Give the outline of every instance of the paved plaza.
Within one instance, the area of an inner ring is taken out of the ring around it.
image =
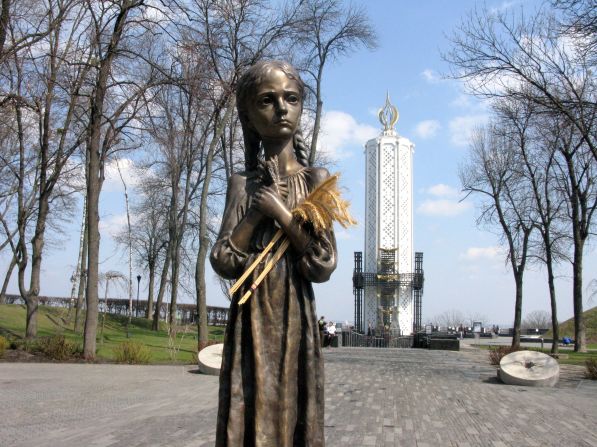
[[[581,367],[563,367],[561,380],[555,389],[543,389],[502,385],[495,378],[495,369],[486,362],[487,353],[471,349],[459,352],[417,350],[340,348],[325,350],[326,394],[326,443],[327,447],[350,446],[415,446],[419,447],[468,446],[597,446],[597,382],[583,380]],[[0,363],[0,446],[74,446],[214,446],[218,378],[198,374],[193,366],[144,366],[69,364]]]

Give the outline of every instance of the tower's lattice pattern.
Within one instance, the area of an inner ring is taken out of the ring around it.
[[[398,113],[387,97],[385,108],[378,113],[384,129],[380,136],[367,142],[365,147],[366,181],[365,256],[359,252],[355,253],[355,268],[353,278],[355,297],[355,324],[359,330],[391,328],[405,335],[419,329],[423,280],[422,253],[417,253],[417,258],[420,262],[420,269],[414,272],[413,234],[412,163],[414,145],[407,139],[398,135],[393,128],[398,118]]]

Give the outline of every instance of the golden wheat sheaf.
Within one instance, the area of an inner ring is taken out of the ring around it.
[[[309,195],[305,200],[292,211],[293,217],[302,223],[309,222],[316,233],[320,233],[331,228],[334,221],[346,228],[357,223],[350,215],[349,210],[350,203],[342,198],[338,185],[339,176],[336,174],[331,176],[319,185]]]

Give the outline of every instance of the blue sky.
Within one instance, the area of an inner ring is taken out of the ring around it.
[[[339,265],[328,284],[315,285],[318,313],[336,321],[353,320],[354,303],[352,289],[353,251],[363,251],[364,168],[363,145],[381,130],[375,112],[383,105],[387,91],[400,113],[396,131],[415,143],[414,166],[414,229],[415,251],[424,251],[425,287],[423,298],[423,321],[448,310],[457,309],[465,315],[484,315],[488,324],[511,325],[513,318],[514,290],[512,276],[505,263],[505,257],[494,234],[475,225],[476,211],[473,201],[460,202],[458,166],[466,157],[468,132],[487,118],[487,109],[473,98],[466,96],[458,82],[441,79],[449,69],[439,54],[449,48],[446,38],[466,12],[481,3],[467,0],[414,2],[383,0],[354,2],[365,7],[379,36],[379,48],[373,52],[362,50],[333,62],[328,66],[324,83],[324,125],[321,148],[334,157],[355,216],[361,224],[349,230],[338,229]],[[128,270],[123,258],[114,246],[109,234],[126,222],[122,189],[116,170],[112,168],[101,196],[102,235],[101,270]],[[77,256],[79,222],[74,222],[45,259],[42,295],[70,295],[70,279]],[[544,270],[534,268],[526,274],[523,315],[534,310],[550,310]],[[558,289],[559,320],[572,317],[570,267],[563,264],[559,270]],[[208,271],[208,305],[229,305]],[[530,8],[538,2],[530,1],[488,1],[489,8]],[[595,254],[589,248],[586,253],[585,282],[596,277],[597,265]],[[3,252],[0,259],[0,272],[5,270],[8,256]],[[181,297],[183,302],[192,302],[193,296]],[[127,173],[128,160],[121,160],[122,166]],[[8,292],[17,293],[15,282]],[[141,281],[142,295],[145,281]]]

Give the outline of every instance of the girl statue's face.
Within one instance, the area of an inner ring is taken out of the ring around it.
[[[255,94],[248,102],[247,113],[249,124],[259,135],[264,141],[271,140],[284,140],[292,137],[296,131],[302,111],[302,102],[298,84],[295,80],[288,78],[284,72],[278,69],[272,69],[267,72],[262,81],[257,87]]]

